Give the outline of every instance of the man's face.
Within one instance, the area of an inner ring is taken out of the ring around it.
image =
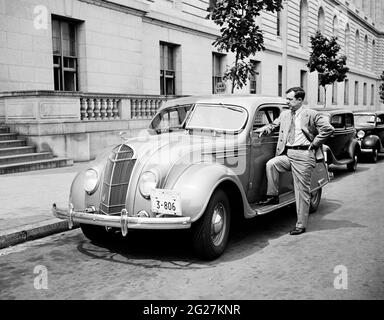
[[[290,107],[290,109],[295,111],[299,108],[300,108],[302,104],[302,100],[301,98],[297,99],[293,96],[295,96],[295,92],[292,91],[288,93],[286,97],[288,106]]]

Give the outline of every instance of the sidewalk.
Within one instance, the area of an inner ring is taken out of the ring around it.
[[[67,207],[71,183],[78,172],[90,166],[92,161],[75,163],[74,166],[58,168],[32,171],[12,174],[0,175],[0,249],[6,247],[19,243],[63,231],[68,230],[68,222],[54,217],[51,211],[52,205],[54,203],[61,207]]]

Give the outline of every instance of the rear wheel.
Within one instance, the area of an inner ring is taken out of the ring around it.
[[[352,162],[348,163],[347,166],[348,171],[352,172],[356,171],[357,167],[358,160],[358,156],[356,152],[356,150],[354,153]]]
[[[212,260],[220,256],[224,251],[228,240],[230,225],[230,204],[226,194],[223,190],[219,189],[214,192],[202,217],[197,221],[193,227],[193,245],[196,252],[201,259]]]
[[[311,193],[310,204],[309,213],[313,213],[316,212],[320,203],[322,192],[322,188],[320,188],[315,191]]]

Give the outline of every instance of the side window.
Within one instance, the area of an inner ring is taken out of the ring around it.
[[[351,114],[346,114],[345,117],[345,124],[346,128],[350,128],[354,126],[353,115]]]
[[[331,121],[331,125],[336,129],[340,128],[344,128],[343,119],[343,115],[333,115]]]
[[[376,121],[377,126],[384,127],[384,114],[382,115],[378,115]]]
[[[254,120],[253,125],[253,130],[255,130],[267,124],[271,123],[278,117],[280,113],[280,109],[277,107],[267,107],[263,108],[260,108],[260,109],[256,111]]]

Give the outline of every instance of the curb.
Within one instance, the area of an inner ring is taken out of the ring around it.
[[[79,227],[79,224],[74,224],[73,228],[69,229],[68,225],[68,221],[65,221],[57,219],[51,219],[45,221],[11,229],[4,231],[7,233],[1,234],[0,232],[0,249],[1,249],[18,244],[28,241],[33,240],[54,234],[62,232],[71,230]]]

